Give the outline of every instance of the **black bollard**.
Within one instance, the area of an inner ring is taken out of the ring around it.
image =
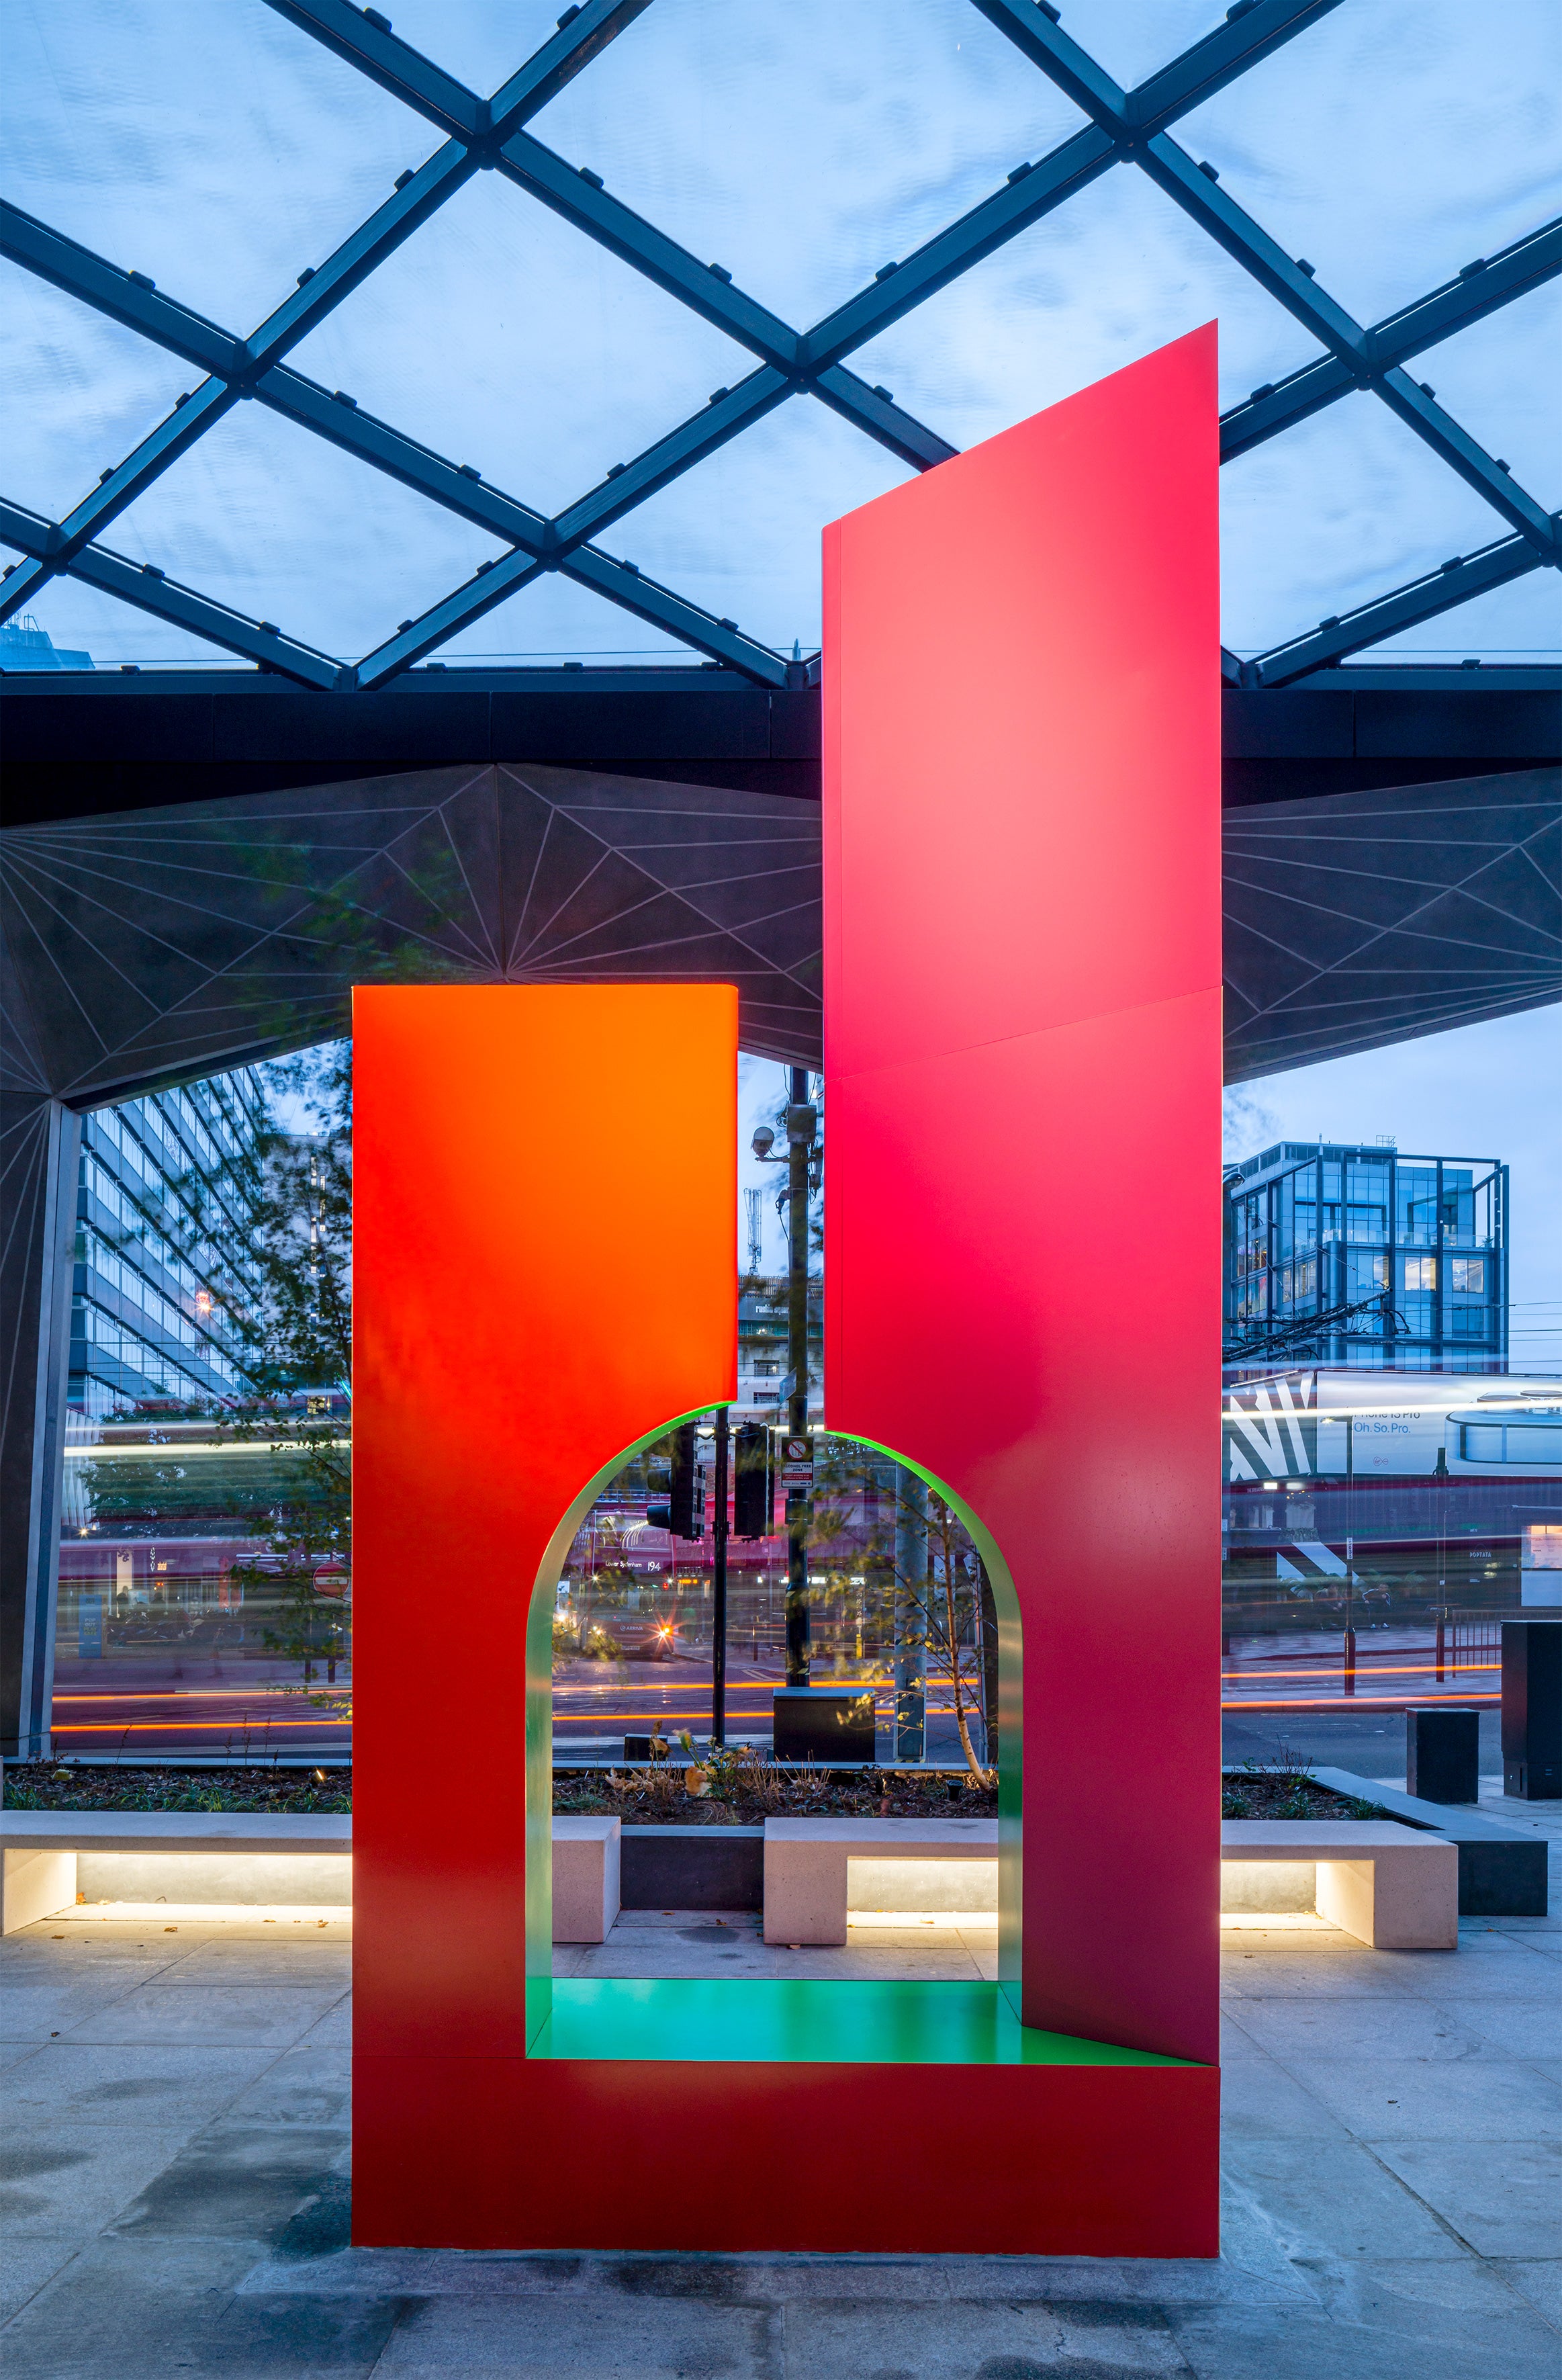
[[[1502,1625],[1502,1749],[1505,1795],[1529,1799],[1562,1799],[1562,1621],[1504,1621]]]
[[[1407,1706],[1407,1791],[1413,1796],[1443,1804],[1475,1803],[1479,1797],[1479,1714],[1477,1708],[1435,1704]]]

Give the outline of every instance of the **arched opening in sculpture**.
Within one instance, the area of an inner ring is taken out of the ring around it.
[[[1010,1568],[991,1533],[965,1500],[933,1472],[893,1449],[856,1439],[844,1442],[914,1479],[952,1516],[979,1565],[981,1584],[989,1588],[997,1630],[997,1711],[984,1707],[983,1758],[998,1773],[999,1979],[1011,2016],[1019,2022],[1023,1911],[1022,1838],[1024,1682],[1023,1633],[1019,1600]],[[553,1631],[559,1590],[570,1552],[598,1501],[630,1464],[697,1413],[673,1415],[619,1451],[575,1496],[546,1546],[530,1595],[527,1621],[526,1745],[527,1859],[527,1974],[534,1980],[551,1975],[552,1929],[549,1827],[553,1806]],[[941,1661],[960,1658],[960,1619],[952,1614],[940,1635],[922,1621],[924,1650],[930,1635]],[[942,1554],[929,1553],[927,1597],[936,1608],[951,1549],[947,1541]],[[908,1584],[890,1567],[889,1581],[876,1581],[880,1594],[905,1601]],[[558,1994],[561,2002],[589,1997],[599,2019],[614,1996],[598,1991],[588,1996]],[[663,1994],[663,2012],[674,2029],[680,2015],[679,1994]],[[528,2050],[539,2037],[528,2023]]]

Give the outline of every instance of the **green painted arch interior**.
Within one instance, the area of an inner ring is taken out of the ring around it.
[[[527,1853],[527,2056],[544,2058],[696,2062],[876,2064],[1177,2064],[1177,2060],[1023,2026],[1019,2020],[1019,1959],[1023,1920],[1021,1867],[1023,1649],[1020,1607],[1009,1565],[981,1516],[931,1469],[875,1440],[847,1439],[911,1472],[956,1512],[977,1548],[990,1583],[999,1621],[999,1955],[997,1983],[664,1979],[655,1982],[551,1977],[551,1629],[555,1589],[575,1536],[608,1481],[668,1431],[712,1408],[704,1405],[670,1416],[624,1447],[581,1488],[550,1540],[531,1587],[527,1621],[526,1769]]]

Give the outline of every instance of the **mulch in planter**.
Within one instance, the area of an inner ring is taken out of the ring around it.
[[[725,1826],[762,1824],[767,1816],[997,1817],[997,1790],[977,1787],[967,1773],[922,1773],[884,1769],[806,1772],[782,1771],[758,1762],[734,1762],[732,1776],[711,1778],[706,1793],[689,1790],[688,1767],[674,1756],[664,1765],[633,1769],[597,1769],[554,1773],[553,1810],[556,1815],[619,1815],[626,1823]],[[707,1771],[696,1767],[696,1787],[707,1781]]]
[[[714,1779],[707,1793],[690,1792],[684,1766],[675,1759],[650,1768],[562,1770],[554,1776],[553,1809],[559,1815],[618,1815],[630,1824],[757,1825],[769,1815],[881,1815],[911,1818],[997,1816],[997,1791],[974,1786],[962,1772],[864,1771],[800,1773],[745,1762],[732,1780]],[[37,1763],[6,1765],[4,1805],[15,1810],[346,1814],[352,1809],[351,1769],[283,1769],[259,1766],[201,1769],[141,1767],[89,1767]],[[1383,1818],[1392,1815],[1372,1801],[1339,1794],[1299,1771],[1253,1771],[1223,1778],[1222,1814],[1225,1818],[1316,1821]]]
[[[556,1814],[618,1815],[630,1824],[759,1825],[767,1815],[996,1816],[997,1794],[966,1783],[963,1772],[922,1774],[880,1770],[794,1774],[744,1761],[731,1783],[718,1775],[705,1794],[689,1791],[684,1765],[675,1760],[650,1768],[568,1770],[555,1773],[553,1804]],[[4,1805],[15,1810],[287,1814],[351,1813],[351,1771],[220,1767],[203,1769],[139,1767],[91,1767],[38,1763],[6,1765]]]
[[[1222,1816],[1226,1819],[1279,1820],[1300,1822],[1386,1819],[1393,1815],[1371,1800],[1340,1794],[1301,1771],[1253,1771],[1235,1775],[1228,1773],[1222,1779]]]
[[[148,1767],[95,1767],[7,1762],[4,1778],[4,1804],[8,1809],[69,1812],[172,1812],[280,1814],[349,1813],[352,1807],[350,1769],[283,1769],[259,1766],[204,1769]]]

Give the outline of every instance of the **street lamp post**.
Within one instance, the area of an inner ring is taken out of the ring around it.
[[[727,1406],[717,1408],[715,1429],[713,1543],[712,1745],[725,1744],[726,1698],[728,1512],[730,1419]]]
[[[817,1186],[823,1156],[817,1140],[817,1112],[809,1100],[807,1069],[788,1069],[788,1101],[785,1112],[786,1159],[770,1156],[776,1135],[761,1125],[753,1135],[753,1152],[761,1162],[787,1164],[786,1201],[789,1251],[788,1287],[788,1354],[790,1381],[785,1427],[790,1438],[805,1438],[808,1424],[808,1220],[810,1190]],[[805,1687],[809,1682],[809,1616],[807,1597],[808,1491],[793,1484],[787,1490],[788,1582],[785,1604],[786,1682],[789,1687]]]

